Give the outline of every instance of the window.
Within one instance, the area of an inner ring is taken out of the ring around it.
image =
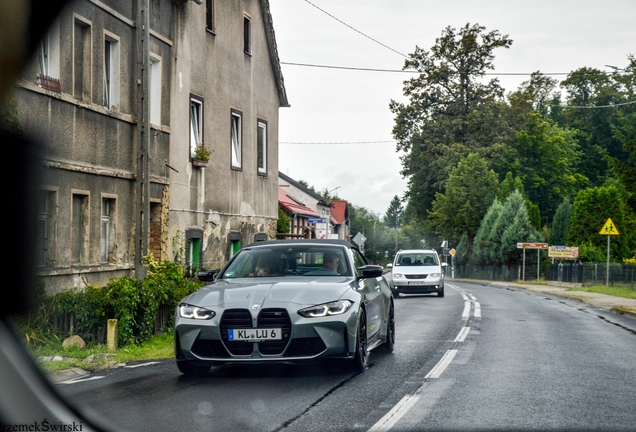
[[[241,169],[242,165],[242,147],[241,143],[242,139],[242,132],[241,128],[242,126],[241,117],[242,117],[240,112],[233,110],[231,114],[231,146],[232,168]]]
[[[109,110],[118,106],[119,102],[119,41],[107,35],[104,40],[104,64],[103,69],[104,91],[104,107]]]
[[[248,15],[244,15],[243,27],[244,33],[244,52],[247,54],[251,54],[251,19]]]
[[[89,238],[89,198],[88,194],[72,193],[71,232],[71,242],[72,264],[88,264]]]
[[[161,86],[162,88],[161,77],[162,72],[161,64],[161,60],[154,56],[150,57],[149,71],[150,117],[150,123],[157,125],[161,125]]]
[[[43,38],[38,48],[38,84],[45,89],[58,92],[61,92],[61,87],[59,79],[59,28],[55,23]]]
[[[215,32],[215,0],[206,0],[206,29],[212,32]]]
[[[190,113],[190,157],[195,158],[195,150],[198,145],[203,142],[203,105],[202,100],[193,98],[191,98]]]
[[[74,22],[73,51],[74,55],[73,60],[73,78],[74,82],[73,93],[77,99],[86,102],[91,102],[91,60],[92,56],[91,49],[91,27],[89,23],[76,16]]]
[[[258,170],[258,174],[267,175],[267,123],[259,119],[257,127],[257,154]]]
[[[101,228],[101,262],[106,263],[115,261],[115,257],[113,255],[116,236],[115,226],[116,214],[116,199],[112,198],[103,198],[102,201]]]
[[[57,211],[56,196],[56,191],[44,190],[40,192],[38,204],[37,242],[37,264],[44,266],[55,264],[56,236],[56,215]]]

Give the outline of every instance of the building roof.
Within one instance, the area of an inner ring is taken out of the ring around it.
[[[279,205],[289,212],[293,214],[304,216],[320,218],[321,216],[316,213],[315,211],[301,203],[300,201],[288,195],[286,191],[279,187],[278,190],[278,199]]]
[[[260,0],[261,13],[263,17],[263,21],[265,27],[267,44],[273,71],[276,83],[281,107],[289,107],[290,105],[288,101],[278,54],[276,41],[272,17],[270,11],[269,0]]]
[[[348,214],[347,209],[347,201],[343,200],[331,200],[332,207],[331,210],[332,220],[335,220],[336,224],[342,225],[346,222]]]
[[[310,189],[288,176],[279,171],[279,177],[288,183],[299,189],[310,196],[317,200],[319,204],[327,205],[327,202],[323,196]]]

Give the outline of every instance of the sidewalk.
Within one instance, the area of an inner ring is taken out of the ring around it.
[[[567,287],[522,283],[494,281],[470,279],[453,279],[447,278],[446,282],[458,281],[491,286],[503,286],[520,288],[540,293],[553,295],[559,297],[577,300],[611,312],[631,317],[636,319],[636,299],[632,299],[595,293],[580,291],[569,291]]]

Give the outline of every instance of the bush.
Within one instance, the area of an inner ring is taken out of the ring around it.
[[[157,314],[161,307],[173,311],[182,298],[200,288],[201,282],[185,279],[181,265],[168,261],[158,264],[151,255],[144,259],[149,274],[142,280],[126,277],[111,280],[105,287],[87,286],[84,290],[74,289],[51,296],[41,295],[39,307],[30,315],[16,319],[18,325],[22,330],[29,345],[37,345],[57,343],[69,335],[76,334],[80,336],[87,342],[104,342],[107,319],[118,319],[118,346],[142,343],[154,333]],[[171,312],[165,327],[172,328],[174,318]]]

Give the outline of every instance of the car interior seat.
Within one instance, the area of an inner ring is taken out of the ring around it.
[[[409,257],[403,257],[401,261],[401,264],[404,265],[411,265],[411,258]]]

